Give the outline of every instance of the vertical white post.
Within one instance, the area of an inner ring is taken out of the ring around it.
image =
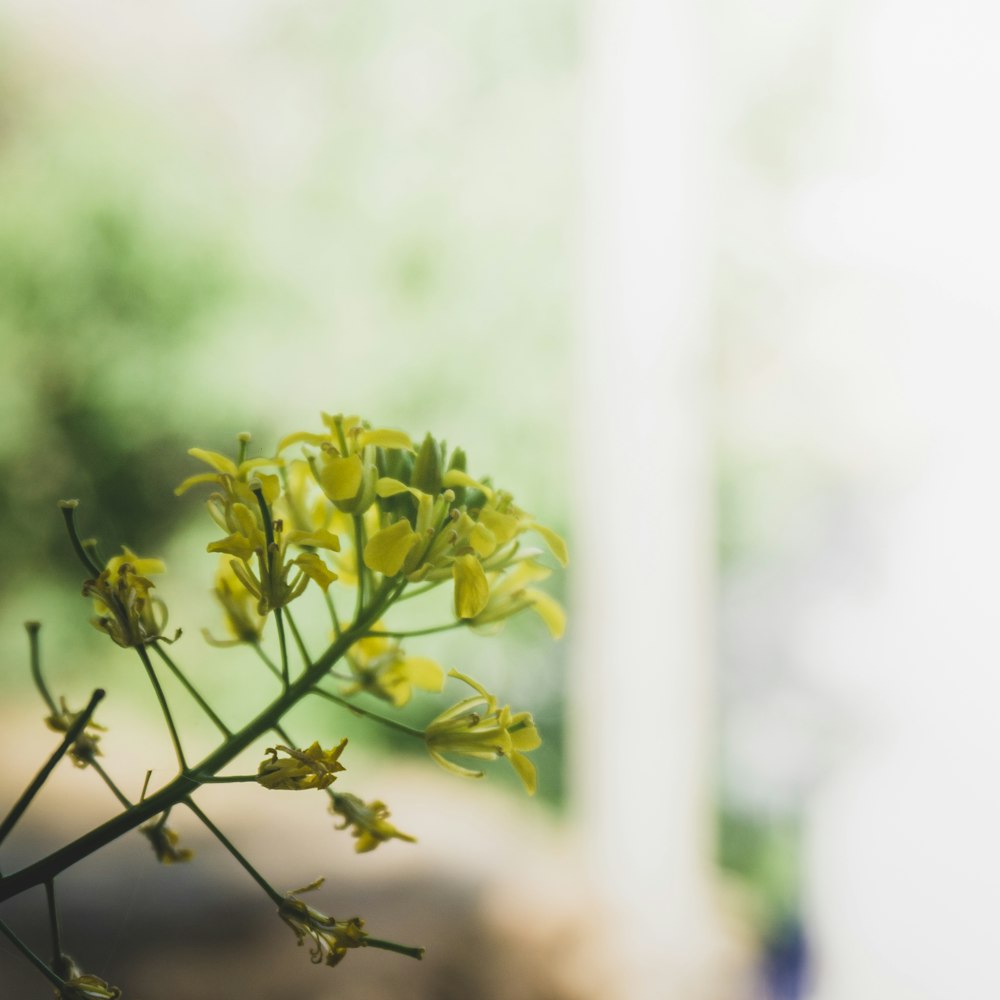
[[[593,4],[589,36],[589,92],[585,107],[587,174],[582,334],[578,352],[574,633],[573,789],[594,879],[611,906],[601,924],[623,947],[618,986],[629,1000],[685,995],[679,982],[699,976],[698,961],[710,939],[712,678],[713,498],[708,400],[710,364],[705,307],[706,134],[700,48],[693,1],[599,0]]]

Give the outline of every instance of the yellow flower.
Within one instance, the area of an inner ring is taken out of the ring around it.
[[[102,755],[98,746],[99,732],[105,732],[107,728],[89,720],[69,750],[69,755],[75,766],[83,768],[90,764],[94,757]],[[60,713],[48,716],[45,720],[46,724],[52,731],[64,733],[68,732],[81,713],[69,711],[64,698],[60,696]]]
[[[356,679],[341,692],[348,696],[364,691],[400,707],[411,699],[413,688],[434,692],[442,691],[445,671],[435,662],[427,658],[406,656],[397,642],[386,637],[371,636],[354,643],[347,654],[348,664]]]
[[[335,552],[340,548],[339,537],[326,530],[305,531],[295,530],[286,532],[280,519],[273,522],[270,528],[272,540],[268,542],[268,530],[258,501],[254,509],[216,493],[208,503],[218,523],[231,532],[225,538],[209,544],[208,551],[231,555],[230,565],[233,572],[245,589],[256,598],[258,615],[265,616],[271,611],[285,606],[303,593],[310,580],[315,580],[325,591],[336,576],[314,550],[323,549]],[[295,558],[289,558],[288,552],[291,545],[307,549]]]
[[[369,428],[356,416],[331,415],[323,413],[322,418],[327,427],[327,433],[296,432],[279,442],[279,453],[296,442],[320,447],[319,455],[309,455],[308,460],[317,482],[330,501],[341,511],[354,515],[363,514],[375,500],[375,486],[379,475],[377,464],[377,449],[413,450],[408,436],[399,431]]]
[[[166,621],[166,609],[163,602],[151,597],[150,592],[154,586],[146,574],[162,573],[165,569],[162,560],[138,558],[128,547],[123,547],[124,555],[113,557],[96,579],[84,581],[83,594],[93,598],[97,617],[91,620],[94,626],[107,634],[119,645],[125,647],[139,646],[161,638]]]
[[[337,773],[346,769],[338,760],[348,741],[345,737],[336,747],[324,751],[316,741],[307,750],[298,750],[281,745],[266,750],[272,757],[261,762],[258,771],[257,781],[265,787],[274,790],[325,789],[334,782]],[[278,759],[278,751],[284,752],[288,758]]]
[[[415,843],[415,838],[398,830],[395,826],[388,822],[389,810],[383,802],[376,800],[367,804],[357,796],[347,793],[342,794],[334,793],[330,811],[342,817],[344,822],[337,829],[344,829],[351,827],[357,853],[365,853],[373,850],[382,843],[393,838]]]
[[[170,864],[187,862],[193,857],[193,853],[190,849],[178,848],[179,835],[161,822],[154,822],[138,828],[149,840],[159,862],[163,864]]]
[[[122,995],[121,990],[108,984],[108,983],[96,976],[84,974],[75,976],[67,981],[65,985],[56,991],[56,997],[60,1000],[118,1000]]]
[[[433,759],[444,768],[460,775],[471,777],[483,777],[483,772],[463,767],[447,759],[443,754],[453,754],[479,759],[494,760],[501,756],[508,759],[529,793],[534,794],[537,784],[535,767],[525,754],[541,745],[541,739],[529,712],[513,714],[508,705],[498,709],[497,699],[475,681],[453,669],[449,674],[472,687],[478,693],[457,703],[436,717],[427,727],[424,734],[427,747]]]
[[[323,883],[321,879],[311,885],[293,891],[287,895],[278,908],[279,917],[294,931],[299,947],[309,938],[311,960],[316,964],[323,962],[329,966],[336,966],[351,949],[365,946],[367,934],[363,929],[363,922],[358,916],[341,922],[309,907],[295,896],[300,893],[317,888]]]
[[[210,644],[219,647],[233,646],[244,643],[258,644],[267,618],[259,613],[257,607],[257,598],[246,587],[234,571],[230,559],[224,556],[221,560],[217,571],[213,593],[223,608],[226,628],[231,635],[231,639],[219,640],[215,639],[204,629],[203,636]]]
[[[527,559],[519,562],[502,574],[491,574],[488,599],[481,609],[471,617],[471,624],[479,631],[487,632],[499,629],[505,620],[521,611],[529,608],[535,611],[545,624],[553,638],[559,638],[564,634],[566,618],[564,610],[558,602],[548,594],[528,584],[548,578],[552,571],[531,559]]]
[[[281,465],[281,460],[277,458],[262,458],[245,459],[245,453],[252,436],[245,432],[238,436],[240,456],[235,461],[217,452],[199,448],[189,448],[188,454],[210,466],[215,471],[196,474],[189,477],[175,488],[175,495],[181,495],[193,486],[202,483],[215,483],[222,486],[227,494],[248,504],[252,504],[253,497],[248,485],[251,478],[258,478],[264,483],[265,493],[269,503],[273,502],[278,492],[277,476],[260,474],[258,470],[263,467]]]

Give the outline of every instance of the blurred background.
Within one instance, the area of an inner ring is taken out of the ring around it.
[[[17,794],[53,745],[28,673],[24,619],[42,619],[43,660],[53,688],[78,706],[101,683],[106,767],[136,796],[147,768],[169,774],[171,757],[133,663],[92,630],[55,500],[79,496],[83,531],[168,561],[160,590],[186,635],[174,650],[213,701],[248,713],[269,688],[239,652],[207,650],[198,629],[221,629],[209,597],[211,528],[196,497],[174,498],[193,444],[231,453],[235,433],[249,428],[262,452],[327,409],[447,439],[570,541],[573,563],[552,585],[571,612],[567,638],[551,644],[538,621],[513,621],[500,639],[433,637],[409,648],[475,674],[536,717],[544,735],[539,796],[531,801],[496,767],[484,782],[463,782],[345,717],[309,707],[295,726],[367,740],[354,791],[385,800],[419,847],[394,841],[361,858],[315,803],[274,803],[237,786],[203,792],[202,803],[277,886],[329,877],[315,904],[341,917],[361,912],[373,933],[429,948],[420,966],[372,951],[350,956],[336,971],[311,966],[260,893],[188,816],[171,821],[198,856],[189,866],[159,867],[138,836],[104,850],[60,880],[67,948],[87,968],[142,999],[410,997],[545,1000],[931,1000],[1000,995],[995,913],[1000,905],[996,613],[1000,485],[994,466],[999,351],[995,268],[1000,150],[993,127],[1000,14],[983,0],[955,4],[608,0],[240,2],[0,0],[0,519],[5,558],[0,581],[4,800]],[[63,766],[4,848],[7,871],[113,814],[115,803],[93,775]],[[4,942],[0,973],[10,996],[43,997],[48,988]],[[1,916],[44,950],[42,896],[4,904]]]

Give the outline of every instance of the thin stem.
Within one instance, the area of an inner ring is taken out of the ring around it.
[[[370,630],[364,634],[368,637],[407,638],[429,635],[448,631],[467,626],[469,621],[463,619],[440,626],[416,630],[404,631]]]
[[[28,634],[30,650],[30,664],[32,676],[37,689],[49,708],[53,717],[59,716],[60,712],[45,684],[41,673],[40,658],[40,646],[39,635],[41,624],[35,621],[29,621],[24,624]]]
[[[357,592],[354,618],[355,622],[359,620],[364,603],[365,583],[365,569],[363,561],[364,539],[364,528],[363,517],[359,515],[353,515],[354,529],[354,536],[357,576]]]
[[[0,844],[6,838],[59,761],[77,739],[90,719],[97,705],[105,695],[104,689],[97,689],[84,709],[69,728],[60,744],[22,794],[0,825]]]
[[[347,709],[353,713],[414,737],[424,739],[424,731],[413,728],[397,721],[377,714],[357,706],[346,699],[323,689],[315,688],[311,693],[321,696]]]
[[[80,501],[74,500],[64,500],[59,502],[74,551],[89,573],[95,578],[99,576],[102,571],[82,544],[75,523],[75,511]]]
[[[411,947],[402,945],[397,943],[375,938],[366,937],[363,942],[365,946],[398,953],[419,960],[421,960],[425,952],[424,948]]]
[[[404,596],[397,598],[398,601],[408,600],[417,597],[421,596],[440,586],[445,580],[436,580],[412,590]]]
[[[251,486],[258,503],[264,527],[265,539],[265,551],[263,561],[261,585],[264,592],[265,577],[268,585],[267,589],[272,590],[272,583],[275,570],[274,560],[279,551],[275,540],[274,525],[260,482],[255,480]],[[279,641],[283,686],[286,692],[290,685],[290,678],[282,611],[282,607],[275,607],[274,612]]]
[[[172,658],[157,641],[151,645],[170,670],[224,737],[229,738],[232,732],[190,682]]]
[[[216,774],[275,725],[325,677],[330,669],[384,612],[398,590],[398,584],[385,580],[374,594],[361,620],[335,640],[300,677],[227,741],[204,758],[193,770],[198,774]],[[175,804],[188,798],[198,782],[189,771],[180,775],[131,809],[112,818],[73,841],[19,870],[0,878],[0,903],[58,874]]]
[[[295,642],[302,658],[306,669],[312,661],[303,641],[302,637],[295,623],[290,611],[286,609],[286,617]]]
[[[285,897],[274,889],[222,832],[190,798],[186,798],[185,803],[230,853],[276,904],[281,905],[284,901]]]
[[[51,937],[53,960],[53,967],[58,964],[62,956],[61,938],[57,907],[55,898],[54,879],[50,879],[45,882],[45,887]]]
[[[194,776],[198,782],[205,784],[246,783],[257,781],[258,776],[254,774],[246,775],[215,776],[198,774]]]
[[[156,675],[153,665],[144,646],[139,645],[135,647],[142,661],[155,692],[168,727],[180,768],[185,773],[188,769],[178,733],[164,693]]]
[[[0,931],[35,967],[47,979],[61,992],[68,985],[35,954],[28,945],[24,943],[4,921],[0,920]]]
[[[281,677],[284,690],[288,690],[290,683],[290,678],[288,658],[286,640],[283,619],[282,608],[279,607],[274,609],[275,622],[278,634],[281,665]]]
[[[281,674],[280,669],[267,654],[259,643],[253,643],[253,648],[261,660],[276,677],[280,678]]]
[[[335,604],[328,590],[324,590],[324,596],[331,618],[334,629],[335,638],[339,638],[342,630]]]
[[[98,773],[101,778],[125,809],[131,809],[133,804],[122,792],[100,764],[92,756],[88,761],[89,765]]]

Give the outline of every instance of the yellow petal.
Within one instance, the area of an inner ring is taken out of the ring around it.
[[[537,773],[534,765],[527,757],[522,754],[517,752],[512,752],[508,759],[521,780],[528,794],[534,795],[537,788]]]
[[[316,553],[301,553],[294,561],[309,578],[317,583],[325,592],[331,583],[337,579],[337,574],[330,570],[322,559]]]
[[[478,558],[470,553],[458,557],[453,564],[455,606],[456,616],[461,619],[474,618],[485,607],[489,597],[489,582]]]
[[[289,543],[301,546],[315,548],[322,548],[337,552],[340,552],[340,542],[338,536],[324,529],[320,529],[310,532],[295,531],[288,533],[287,539]]]
[[[415,686],[423,690],[434,692],[439,692],[443,689],[444,681],[444,672],[440,665],[431,659],[419,657],[411,657],[404,660],[405,675],[407,680]]]
[[[177,486],[174,491],[175,495],[180,496],[193,486],[204,482],[219,483],[219,477],[217,473],[200,473],[189,477]]]
[[[364,562],[367,567],[388,576],[394,576],[399,572],[408,554],[419,541],[419,537],[413,530],[405,518],[379,531],[370,538],[364,550]]]
[[[566,619],[565,611],[557,601],[545,592],[534,588],[529,588],[524,591],[524,596],[532,601],[532,609],[536,612],[545,624],[554,639],[561,638],[565,631]]]
[[[281,440],[278,445],[277,450],[279,452],[294,444],[303,442],[310,445],[319,446],[330,440],[330,435],[302,431],[290,434]]]
[[[548,528],[533,521],[531,527],[543,538],[555,557],[563,567],[567,566],[569,561],[567,545],[560,535]]]
[[[447,488],[457,486],[470,488],[481,492],[488,498],[492,498],[493,492],[489,487],[473,478],[463,471],[456,469],[451,469],[446,472],[443,477],[443,486]]]
[[[357,437],[359,447],[373,445],[384,448],[403,449],[413,451],[413,445],[408,435],[401,431],[385,429],[362,430]]]
[[[344,458],[327,456],[320,471],[320,484],[330,500],[341,501],[353,499],[360,490],[363,476],[363,466],[360,458],[356,454]]]
[[[517,518],[512,515],[498,512],[489,507],[485,507],[480,513],[478,522],[492,532],[498,545],[503,545],[515,538],[518,533],[519,527]]]
[[[405,492],[408,492],[418,499],[424,495],[421,491],[413,487],[408,486],[400,481],[390,477],[380,477],[376,484],[376,492],[379,497],[386,498],[398,495]]]
[[[226,474],[236,477],[238,473],[237,465],[229,458],[219,453],[199,448],[192,448],[187,451],[189,455],[207,463],[220,473]]]

